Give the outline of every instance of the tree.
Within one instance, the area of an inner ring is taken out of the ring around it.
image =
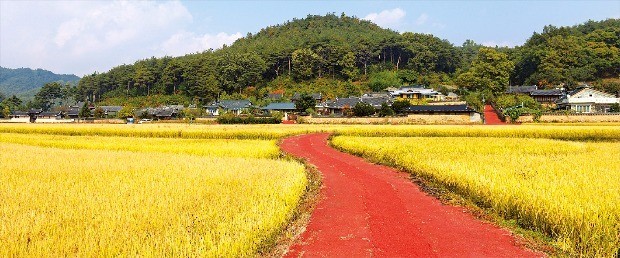
[[[117,117],[123,119],[124,119],[135,116],[134,115],[133,112],[134,112],[134,108],[130,106],[123,106],[121,110],[117,113]]]
[[[100,107],[96,107],[94,110],[94,118],[95,118],[99,119],[104,117],[105,115],[105,111]]]
[[[295,78],[299,80],[305,80],[309,79],[314,78],[315,72],[318,71],[320,63],[322,58],[310,49],[306,48],[296,50],[292,53],[292,57],[293,73]]]
[[[3,101],[4,105],[5,106],[9,107],[11,111],[19,110],[23,103],[23,101],[14,95],[12,97],[8,98]]]
[[[615,113],[620,112],[620,104],[618,103],[614,103],[610,106],[610,110],[608,111],[613,112]]]
[[[9,107],[7,106],[9,105],[5,105],[2,109],[2,114],[4,118],[9,118],[11,114],[11,111]]]
[[[402,85],[402,82],[397,73],[392,71],[384,71],[380,72],[371,74],[368,85],[369,88],[376,92],[382,91],[386,88],[391,87],[398,87]]]
[[[80,110],[78,116],[81,118],[86,118],[90,117],[90,110],[89,106],[87,102],[86,101]]]
[[[379,115],[380,117],[393,116],[395,113],[393,109],[386,103],[382,103],[381,108],[379,111]]]
[[[479,91],[488,89],[495,94],[499,94],[505,91],[509,83],[510,74],[514,67],[514,63],[508,59],[508,56],[491,48],[481,48],[478,53],[478,54],[472,63],[470,70],[461,74],[457,78],[457,84],[466,89],[472,91]]]
[[[411,106],[411,102],[407,100],[403,99],[399,99],[399,100],[394,101],[391,108],[397,113],[404,113],[405,109]]]
[[[225,53],[219,56],[216,61],[217,73],[217,79],[225,91],[230,94],[236,91],[240,93],[246,87],[257,83],[262,77],[263,72],[266,70],[266,63],[259,55],[253,52],[247,53]]]
[[[67,94],[67,89],[57,82],[53,82],[51,83],[46,83],[39,91],[35,96],[35,101],[39,107],[45,111],[49,111],[54,103],[56,99],[62,99],[66,98]]]
[[[311,95],[304,93],[305,94],[301,94],[300,98],[295,102],[295,107],[297,110],[301,110],[304,111],[310,108],[313,109],[315,108],[316,103],[314,99]]]
[[[365,102],[359,102],[353,107],[353,111],[354,115],[360,117],[365,116],[369,116],[375,114],[375,108],[371,105]]]

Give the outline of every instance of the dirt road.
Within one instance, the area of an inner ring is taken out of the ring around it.
[[[369,163],[360,158],[337,151],[327,145],[328,134],[312,134],[287,138],[282,142],[281,148],[292,155],[303,158],[318,168],[323,177],[322,197],[312,214],[306,230],[288,252],[287,257],[309,256],[338,257],[363,257],[378,256],[401,257],[539,257],[545,255],[521,248],[509,231],[476,219],[462,208],[443,205],[439,200],[424,193],[409,179],[409,175],[384,166]]]

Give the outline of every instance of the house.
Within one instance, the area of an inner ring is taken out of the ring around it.
[[[549,90],[534,90],[529,93],[530,96],[535,100],[541,104],[551,106],[555,105],[555,102],[565,94],[565,91],[562,89],[553,89]]]
[[[611,105],[615,103],[620,103],[620,98],[612,94],[611,94],[593,89],[587,86],[583,86],[576,89],[559,98],[556,102],[558,109],[568,110],[572,110],[578,113],[605,113],[609,112]]]
[[[506,89],[505,93],[512,94],[521,94],[530,95],[531,92],[538,90],[538,86],[537,85],[534,85],[530,86],[509,86],[508,89]]]
[[[124,107],[120,106],[99,106],[104,112],[104,116],[107,117],[116,117],[118,113]]]
[[[291,102],[281,102],[279,103],[271,103],[265,107],[261,108],[264,112],[270,113],[274,111],[282,112],[284,115],[284,120],[288,120],[289,118],[289,113],[295,112],[297,109],[295,103]]]
[[[357,103],[363,102],[369,104],[375,108],[376,110],[380,109],[383,103],[387,103],[388,105],[392,105],[392,99],[388,97],[351,97],[349,98],[337,98],[336,100],[324,103],[323,105],[317,105],[317,109],[320,106],[326,111],[326,113],[339,115],[343,115],[343,110],[347,108],[353,108]]]
[[[84,106],[84,102],[78,102],[74,105],[71,105],[68,110],[67,112],[67,116],[70,118],[78,118],[80,109]]]
[[[449,92],[447,96],[445,98],[446,101],[457,101],[459,100],[459,96],[456,94],[452,92]]]
[[[216,116],[220,115],[220,109],[226,112],[231,112],[237,115],[241,114],[241,112],[248,109],[252,107],[252,103],[248,100],[220,100],[222,101],[212,103],[208,105],[204,106],[207,113],[211,115]]]
[[[260,109],[267,112],[277,111],[282,112],[293,112],[297,110],[294,102],[280,102],[278,103],[272,103]]]
[[[436,101],[442,101],[446,97],[442,93],[438,92],[431,88],[425,88],[422,86],[410,86],[406,87],[402,87],[397,90],[390,91],[390,93],[393,97],[407,99],[428,99]]]
[[[184,108],[182,105],[171,105],[167,106],[153,108],[146,108],[138,110],[135,112],[136,117],[146,117],[154,119],[164,120],[168,120],[179,117]]]
[[[29,117],[29,115],[27,111],[12,111],[10,115],[10,118],[25,118]]]

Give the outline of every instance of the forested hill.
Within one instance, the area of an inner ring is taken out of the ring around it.
[[[7,96],[16,95],[22,98],[26,98],[33,97],[41,87],[50,82],[56,82],[76,84],[81,79],[75,75],[60,74],[56,74],[46,70],[40,69],[32,70],[34,69],[24,68],[13,69],[0,67],[0,92]]]
[[[564,85],[570,87],[582,82],[594,82],[597,86],[620,89],[618,79],[620,63],[620,20],[591,21],[572,27],[545,27],[543,33],[535,33],[524,46],[513,48],[485,48],[469,40],[458,46],[432,35],[408,32],[400,33],[381,28],[371,22],[344,15],[329,14],[324,16],[313,15],[266,28],[255,34],[250,34],[221,49],[178,57],[151,58],[116,67],[107,72],[88,75],[79,81],[76,98],[94,101],[115,99],[121,104],[130,97],[174,95],[176,100],[180,98],[205,103],[218,98],[247,98],[258,100],[270,92],[284,92],[286,96],[298,92],[320,92],[329,97],[357,95],[367,91],[406,84],[420,84],[436,87],[462,88],[471,91],[492,87],[498,91],[510,84],[538,84],[542,86]],[[490,62],[486,69],[483,62]]]

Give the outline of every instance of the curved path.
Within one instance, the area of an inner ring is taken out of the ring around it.
[[[365,257],[374,256],[407,257],[538,257],[545,255],[520,248],[510,233],[491,224],[477,220],[462,208],[444,205],[436,199],[424,193],[409,179],[409,175],[384,166],[369,163],[360,158],[337,151],[327,145],[328,134],[311,134],[286,138],[280,146],[286,152],[305,159],[322,173],[321,199],[312,213],[310,221],[305,231],[287,253],[288,257],[308,256],[339,257]]]

